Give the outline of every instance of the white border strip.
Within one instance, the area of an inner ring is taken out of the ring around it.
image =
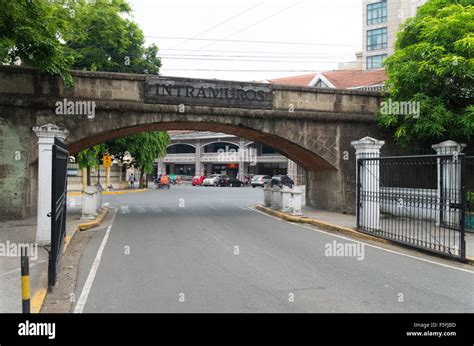
[[[82,313],[84,308],[93,283],[101,260],[103,252],[109,236],[115,217],[117,213],[117,209],[116,209],[111,220],[111,223],[108,228],[100,246],[86,281],[83,287],[81,294],[77,303],[74,310],[74,313]]]
[[[418,260],[457,270],[469,273],[474,275],[474,272],[466,269],[453,266],[430,260],[415,256],[396,251],[377,246],[350,238],[344,236],[338,235],[328,232],[312,227],[298,223],[283,220],[290,224],[322,233],[343,239],[362,244],[377,249],[391,253],[396,254]],[[275,216],[269,215],[252,207],[247,207],[248,209],[266,216],[272,218],[276,218]]]

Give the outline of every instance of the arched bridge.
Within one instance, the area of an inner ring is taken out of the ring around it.
[[[375,125],[375,116],[380,100],[380,94],[375,92],[315,88],[228,81],[136,75],[129,74],[73,71],[75,85],[71,88],[65,87],[59,78],[39,73],[29,68],[0,66],[0,154],[3,159],[0,163],[0,215],[4,218],[21,218],[35,213],[37,181],[37,138],[32,127],[52,123],[71,132],[66,139],[70,152],[74,153],[90,146],[122,136],[145,131],[162,130],[191,130],[214,131],[238,135],[274,148],[307,170],[307,203],[328,210],[351,213],[355,212],[355,156],[349,142],[367,136],[382,137]]]

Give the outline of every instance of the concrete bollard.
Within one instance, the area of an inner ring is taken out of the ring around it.
[[[264,206],[267,207],[271,207],[272,203],[272,191],[270,187],[266,184],[263,190],[264,194]]]
[[[95,186],[89,186],[83,191],[82,200],[82,213],[81,220],[91,220],[95,219],[98,213],[98,209],[100,208],[101,198],[100,193]]]
[[[299,216],[303,214],[302,211],[302,203],[303,191],[297,187],[291,190],[290,194],[291,202],[290,204],[291,214]]]
[[[276,186],[275,185],[272,189],[271,187],[272,193],[272,199],[271,208],[275,210],[280,210],[281,208],[281,197],[280,188]]]
[[[292,189],[286,186],[284,186],[280,189],[281,199],[281,210],[286,212],[290,211],[291,207],[290,208],[291,203],[291,201],[290,203]]]

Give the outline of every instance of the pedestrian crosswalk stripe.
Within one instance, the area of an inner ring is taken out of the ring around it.
[[[122,214],[130,213],[130,211],[128,207],[129,206],[121,206],[121,210]]]

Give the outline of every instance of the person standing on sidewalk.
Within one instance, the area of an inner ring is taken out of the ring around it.
[[[134,186],[135,179],[133,173],[131,173],[128,180],[129,180],[129,188],[133,188]]]

